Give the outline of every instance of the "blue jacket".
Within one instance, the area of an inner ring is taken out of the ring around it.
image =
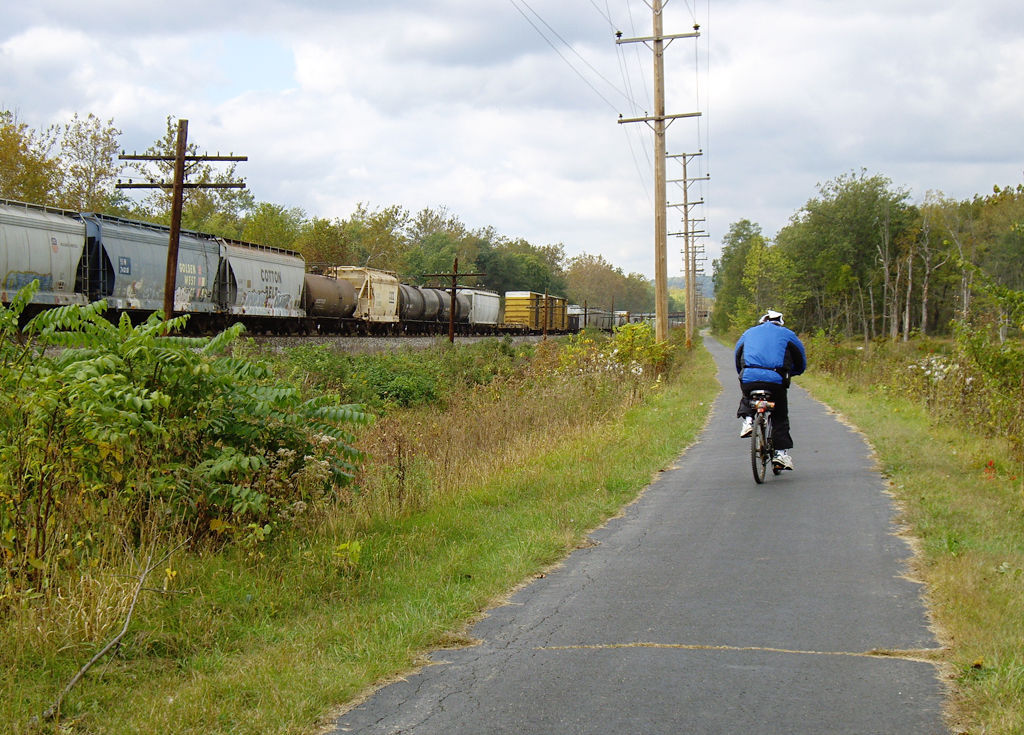
[[[803,373],[806,368],[806,354],[804,346],[794,332],[784,326],[771,322],[766,322],[750,328],[740,337],[735,348],[735,364],[741,382],[766,382],[789,385],[788,378]]]

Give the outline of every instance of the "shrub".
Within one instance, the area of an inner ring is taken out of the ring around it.
[[[489,339],[452,349],[447,345],[414,351],[405,349],[386,354],[350,354],[332,350],[329,346],[299,347],[286,350],[283,357],[284,369],[298,376],[310,387],[340,392],[348,402],[361,404],[377,413],[384,413],[395,406],[401,408],[445,403],[452,392],[460,392],[477,385],[487,385],[496,378],[511,375],[524,367],[532,350],[529,346],[514,346],[510,340]]]
[[[1024,387],[1020,366],[1024,361],[1024,351],[1019,344],[1001,341],[998,334],[988,329],[957,323],[954,327],[954,338],[952,344],[943,344],[931,339],[922,339],[906,343],[879,342],[854,346],[834,340],[820,332],[806,342],[811,368],[862,386],[870,386],[877,390],[894,391],[918,400],[937,416],[973,433],[1007,440],[1012,456],[1024,462],[1024,438],[1019,429],[1024,419],[1024,406],[1019,399]]]
[[[10,308],[0,308],[0,558],[4,564],[0,587],[8,593],[45,586],[54,571],[120,548],[115,530],[137,544],[146,526],[155,523],[169,534],[186,534],[198,539],[209,535],[250,543],[262,541],[275,525],[352,480],[360,455],[346,426],[367,420],[361,409],[327,395],[304,401],[298,388],[275,378],[267,368],[225,354],[242,329],[239,324],[210,339],[167,336],[184,327],[187,317],[165,320],[156,315],[135,327],[126,314],[115,324],[103,318],[104,302],[43,311],[20,330],[18,322],[37,285],[33,283],[18,294]]]

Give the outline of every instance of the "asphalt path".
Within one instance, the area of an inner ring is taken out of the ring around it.
[[[725,388],[715,401],[710,421],[700,438],[620,516],[590,535],[593,544],[572,554],[560,567],[522,589],[470,630],[479,646],[434,652],[431,665],[381,690],[334,722],[332,733],[484,734],[775,733],[948,734],[942,716],[944,693],[936,666],[922,658],[922,652],[936,648],[918,585],[906,577],[910,551],[894,524],[894,508],[863,439],[795,384],[789,395],[796,469],[756,486],[751,473],[748,442],[738,439],[737,392],[731,349],[707,339]]]

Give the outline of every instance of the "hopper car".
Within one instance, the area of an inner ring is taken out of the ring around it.
[[[311,274],[299,252],[183,230],[180,235],[174,302],[175,314],[189,314],[189,330],[207,333],[240,321],[252,332],[274,334],[308,334],[323,333],[385,335],[446,333],[453,308],[458,334],[563,333],[597,325],[570,318],[573,309],[565,298],[526,291],[506,291],[503,310],[501,294],[486,289],[459,287],[453,300],[450,290],[403,284],[395,273],[358,266],[337,266]],[[40,284],[24,315],[28,318],[43,309],[106,300],[109,318],[127,314],[138,321],[163,308],[169,227],[90,212],[80,212],[0,199],[0,300],[6,305],[24,285],[36,280]]]

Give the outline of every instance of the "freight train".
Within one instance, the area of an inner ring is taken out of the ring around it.
[[[175,314],[188,314],[190,330],[209,333],[241,320],[251,332],[278,334],[439,334],[447,331],[453,307],[458,334],[561,333],[581,329],[591,320],[571,313],[565,298],[526,291],[507,291],[503,311],[499,293],[483,289],[459,287],[453,304],[450,290],[403,284],[393,272],[346,265],[309,273],[301,253],[183,230],[180,235],[174,302]],[[104,298],[111,318],[126,314],[139,319],[163,308],[169,227],[95,213],[84,213],[0,199],[0,300],[7,305],[20,288],[35,280],[40,285],[25,315],[56,306],[90,303]]]

